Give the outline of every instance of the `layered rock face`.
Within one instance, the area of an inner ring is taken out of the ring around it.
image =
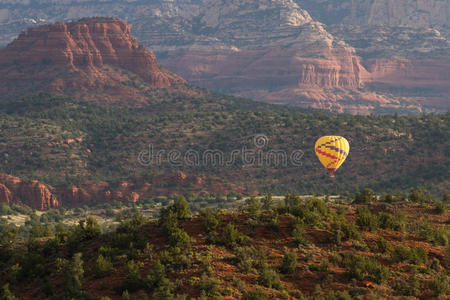
[[[313,16],[318,18],[322,22],[329,24],[348,24],[365,26],[380,25],[412,27],[416,28],[425,27],[439,27],[443,28],[450,25],[450,2],[438,0],[342,0],[338,1],[332,0],[295,0],[299,5],[309,11]]]
[[[120,182],[116,187],[102,181],[89,181],[83,182],[76,186],[59,187],[57,188],[35,181],[24,181],[17,177],[5,174],[0,174],[0,203],[23,205],[40,210],[47,210],[53,208],[64,207],[68,208],[79,207],[96,203],[111,203],[115,201],[126,202],[135,202],[144,197],[148,197],[166,195],[177,193],[181,194],[189,191],[196,194],[205,193],[221,194],[225,195],[231,192],[244,192],[244,189],[225,182],[219,178],[211,177],[202,177],[186,174],[178,170],[174,175],[156,176],[151,179],[151,183],[143,181],[137,183],[125,182]]]
[[[140,89],[134,88],[132,84],[123,84],[128,82],[132,83],[141,82],[148,88],[167,88],[174,84],[184,82],[181,78],[159,68],[153,53],[145,47],[139,44],[130,32],[132,26],[118,19],[104,18],[93,18],[67,24],[59,23],[32,28],[21,33],[18,38],[0,52],[0,89],[4,96],[10,96],[21,92],[24,94],[37,91],[45,91],[68,94],[81,99],[92,100],[100,99],[119,100],[133,99],[138,100],[145,97]]]
[[[161,64],[186,78],[192,83],[206,88],[253,98],[259,100],[277,103],[300,105],[305,107],[336,108],[340,111],[346,111],[344,102],[350,94],[347,90],[357,90],[362,86],[366,71],[350,46],[328,33],[322,24],[313,20],[309,14],[292,1],[225,1],[220,3],[204,0],[204,6],[194,8],[194,4],[172,3],[181,7],[184,14],[178,15],[175,9],[167,10],[173,14],[156,15],[150,20],[136,20],[136,30],[143,28],[151,28],[150,24],[165,24],[168,20],[182,24],[196,21],[195,38],[176,45],[174,41],[157,39],[155,32],[144,35],[142,39],[152,44],[159,55]],[[193,34],[192,29],[183,27],[186,36]],[[360,100],[361,96],[359,93],[347,100]],[[341,94],[336,98],[336,92]]]
[[[163,0],[147,2],[137,1],[96,1],[72,0],[56,3],[51,0],[41,0],[38,6],[25,3],[18,5],[9,0],[0,0],[4,6],[0,14],[0,36],[9,37],[11,30],[17,30],[18,24],[52,22],[102,14],[106,11],[113,16],[125,18],[133,25],[133,32],[142,43],[151,47],[161,64],[196,85],[228,93],[252,97],[257,100],[328,109],[355,113],[445,111],[449,109],[447,83],[450,79],[445,67],[450,60],[449,27],[449,2],[438,0],[373,0],[278,0],[274,1],[202,0]],[[99,80],[91,79],[75,85],[72,89],[61,89],[59,81],[53,83],[54,89],[64,92],[83,90],[84,85],[100,85],[99,92],[112,88],[102,86]],[[407,75],[403,68],[391,69],[406,58],[410,67]],[[434,72],[441,75],[439,81],[426,83],[425,79]],[[125,94],[129,99],[140,93],[135,91]],[[48,9],[47,3],[52,5],[52,10]]]
[[[52,208],[56,208],[61,205],[53,193],[54,192],[53,188],[47,185],[40,183],[37,181],[25,182],[18,178],[10,175],[0,174],[0,202],[12,203],[22,205],[26,205],[41,210],[46,210]]]
[[[449,108],[448,97],[448,84],[450,75],[446,67],[449,57],[450,42],[436,31],[418,30],[352,30],[346,27],[336,31],[335,26],[327,30],[325,25],[316,21],[293,1],[250,1],[242,2],[232,0],[213,5],[208,1],[202,1],[205,5],[194,10],[194,4],[172,3],[166,13],[156,14],[148,20],[136,19],[136,29],[146,42],[153,44],[162,64],[197,85],[211,89],[273,103],[288,104],[352,113],[445,111]],[[177,43],[171,38],[161,38],[155,31],[143,32],[143,28],[150,28],[153,23],[157,29],[166,25],[175,37],[177,33],[187,38]],[[182,25],[195,22],[195,30]],[[174,7],[182,8],[183,14],[179,13]],[[183,29],[177,31],[174,24]],[[403,54],[407,59],[397,58]],[[372,58],[383,58],[382,62]],[[406,63],[408,68],[402,66]]]

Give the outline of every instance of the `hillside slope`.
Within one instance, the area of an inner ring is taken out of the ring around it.
[[[428,115],[415,117],[385,116],[357,116],[298,111],[278,111],[283,107],[260,104],[217,94],[206,94],[204,98],[165,94],[158,102],[136,108],[112,107],[45,95],[41,95],[5,103],[0,106],[0,173],[14,175],[26,180],[36,180],[62,190],[68,190],[64,197],[55,191],[56,198],[68,206],[89,203],[89,199],[98,199],[96,192],[90,193],[91,197],[77,198],[70,191],[73,186],[89,191],[85,184],[89,180],[100,183],[99,193],[121,191],[124,199],[133,192],[143,197],[191,192],[196,193],[208,192],[216,194],[226,194],[233,190],[242,193],[264,192],[283,193],[289,191],[303,194],[352,192],[358,187],[371,187],[375,189],[407,190],[416,186],[431,188],[436,194],[450,189],[449,115]],[[328,134],[338,134],[346,137],[350,143],[350,155],[332,181],[315,156],[313,146],[318,137]],[[203,178],[203,185],[194,180],[173,180],[176,170],[186,174]],[[221,182],[208,181],[210,177],[220,178]]]
[[[29,241],[17,237],[17,228],[10,225],[0,226],[0,234],[9,238],[1,240],[0,280],[3,295],[15,295],[21,299],[129,299],[133,297],[140,299],[183,299],[187,298],[232,299],[331,299],[416,297],[420,299],[447,299],[450,293],[448,280],[449,260],[448,240],[450,232],[444,223],[450,215],[448,211],[439,213],[430,206],[402,202],[343,205],[325,203],[318,199],[303,199],[290,194],[274,208],[273,202],[262,209],[260,199],[250,198],[239,213],[207,210],[191,218],[188,202],[183,198],[162,210],[159,220],[148,220],[138,213],[122,219],[114,230],[101,235],[101,227],[93,217],[83,219],[69,230],[60,223],[56,232],[39,235],[44,225],[36,220]]]

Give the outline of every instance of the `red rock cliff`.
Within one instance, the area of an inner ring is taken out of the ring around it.
[[[192,175],[188,175],[179,171],[172,175],[156,176],[150,179],[152,183],[146,182],[133,183],[124,181],[113,187],[106,182],[100,181],[88,181],[80,183],[78,187],[74,186],[55,188],[51,186],[43,184],[37,181],[26,182],[15,176],[4,174],[0,174],[0,203],[11,203],[28,206],[40,210],[45,210],[53,208],[64,207],[70,208],[99,203],[105,203],[117,201],[124,202],[136,202],[141,198],[164,195],[177,194],[182,194],[188,191],[198,194],[202,193],[227,194],[232,191],[237,192],[244,192],[243,188],[232,185],[218,178],[212,177],[206,177],[204,178]]]
[[[22,89],[26,92],[35,92],[36,88],[30,88],[37,85],[39,90],[62,93],[82,99],[95,98],[104,98],[114,100],[129,98],[142,98],[139,89],[136,89],[136,84],[123,84],[129,82],[143,81],[148,87],[157,88],[168,88],[174,84],[184,82],[181,78],[165,70],[159,68],[154,55],[150,50],[139,44],[130,32],[131,26],[119,19],[113,18],[93,18],[71,23],[59,23],[32,28],[20,34],[18,38],[0,52],[1,79],[0,88],[6,94],[17,95]],[[30,81],[29,87],[24,83]],[[94,95],[99,92],[99,97]]]
[[[23,181],[19,178],[10,175],[0,174],[0,202],[20,204],[24,204],[33,208],[41,210],[46,210],[52,208],[56,208],[61,205],[53,193],[53,188],[36,181],[27,182]]]

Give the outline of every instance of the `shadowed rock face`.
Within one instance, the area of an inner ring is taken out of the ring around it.
[[[5,97],[39,91],[47,91],[68,94],[77,98],[93,100],[106,98],[113,101],[131,98],[138,101],[145,99],[140,90],[123,82],[140,81],[149,88],[168,88],[175,84],[184,82],[181,78],[159,68],[153,53],[145,47],[138,44],[137,40],[130,33],[131,26],[119,19],[103,18],[93,18],[71,23],[59,23],[32,28],[21,33],[18,38],[0,52],[0,89]]]

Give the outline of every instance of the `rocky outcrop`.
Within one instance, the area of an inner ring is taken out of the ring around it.
[[[4,203],[8,203],[9,204],[13,202],[13,196],[11,192],[4,184],[0,184],[0,202]]]
[[[203,178],[199,176],[188,175],[180,171],[178,171],[171,175],[162,175],[151,178],[152,183],[146,182],[133,183],[124,181],[119,183],[117,186],[101,181],[85,181],[76,186],[61,187],[55,188],[36,181],[26,182],[17,177],[5,174],[0,174],[0,203],[23,205],[40,210],[44,210],[61,207],[71,208],[102,203],[111,203],[116,201],[125,202],[135,202],[142,198],[156,196],[178,194],[183,194],[189,191],[196,194],[211,193],[218,195],[225,195],[231,192],[245,192],[242,188],[229,184],[218,178],[212,177],[207,177]]]
[[[339,1],[331,0],[295,0],[299,5],[309,11],[314,17],[327,24],[332,24],[373,25],[404,26],[405,27],[444,27],[450,25],[450,2],[438,0],[353,0],[343,0]]]
[[[46,210],[52,208],[58,208],[61,204],[53,193],[53,188],[47,185],[34,181],[29,182],[23,181],[19,178],[10,175],[0,174],[0,202],[20,204],[24,204],[30,207],[41,210]]]
[[[448,111],[448,89],[441,84],[450,80],[444,66],[450,61],[450,43],[434,29],[411,29],[406,28],[387,30],[383,28],[358,30],[346,27],[326,26],[314,20],[315,10],[312,18],[304,8],[325,5],[332,8],[339,3],[327,1],[253,1],[224,1],[213,5],[207,0],[198,5],[193,2],[174,1],[166,4],[165,10],[160,10],[156,5],[149,8],[149,18],[138,18],[133,21],[137,35],[154,49],[160,57],[160,63],[198,86],[268,102],[318,108],[353,113],[402,112]],[[401,68],[396,70],[388,69],[375,71],[366,69],[373,64],[370,59],[377,57],[389,59],[391,67],[397,65],[397,58],[402,55],[412,64],[418,66],[431,65],[430,69],[415,66],[407,76]],[[436,71],[441,77],[436,81],[426,83],[420,79]],[[338,23],[345,17],[334,14],[335,18],[318,18],[328,24]],[[356,11],[355,7],[365,1],[354,1],[345,5],[349,15]],[[171,33],[167,36],[158,34],[157,30]],[[435,69],[443,62],[443,68]]]
[[[152,52],[138,42],[130,33],[131,26],[121,20],[112,18],[92,18],[70,23],[58,23],[51,25],[45,25],[23,31],[16,40],[0,51],[0,90],[4,96],[18,95],[40,91],[47,91],[55,93],[61,93],[81,99],[92,100],[100,99],[121,100],[132,98],[137,101],[145,99],[145,88],[167,88],[184,82],[181,78],[167,71],[160,69]]]
[[[173,181],[178,184],[183,184],[187,181],[185,180],[189,177],[186,174],[180,171],[177,171],[174,176]]]
[[[69,186],[71,187],[64,188],[60,190],[59,195],[58,195],[60,199],[64,199],[68,204],[69,202],[71,207],[75,207],[79,206],[88,205],[92,203],[94,199],[93,198],[87,191],[81,188],[74,186]]]

